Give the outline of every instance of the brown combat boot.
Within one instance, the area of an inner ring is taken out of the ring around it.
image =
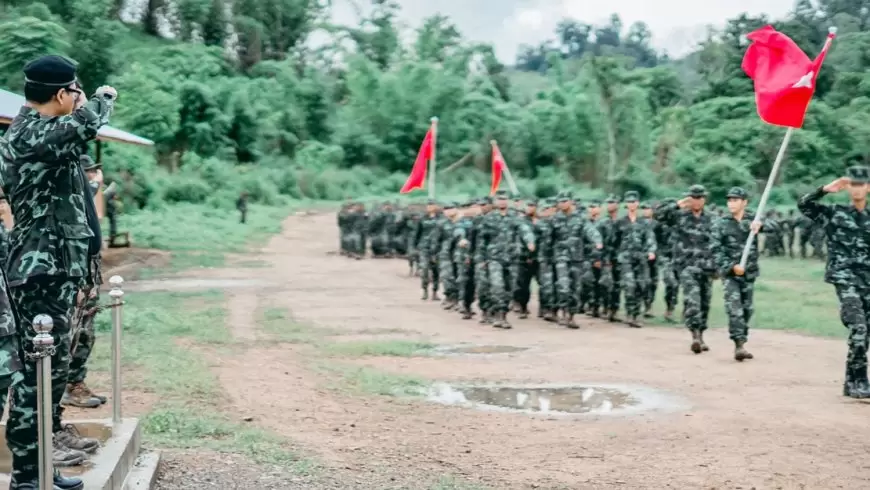
[[[627,324],[631,327],[634,328],[642,328],[643,324],[641,320],[640,320],[636,317],[629,317]]]
[[[574,314],[566,314],[565,318],[565,322],[564,326],[570,329],[579,329],[579,325],[574,321]]]
[[[508,313],[504,312],[506,313],[501,313],[500,317],[501,319],[501,328],[504,329],[512,329],[512,326],[507,319],[507,315]]]
[[[68,406],[72,406],[82,408],[96,408],[105,403],[106,398],[94,395],[84,382],[80,382],[67,385],[61,401],[61,405]]]
[[[552,310],[548,310],[544,312],[544,316],[543,317],[545,321],[550,322],[557,322],[557,320],[556,313]]]
[[[54,467],[68,467],[79,466],[87,460],[87,454],[82,451],[75,450],[67,447],[58,440],[57,435],[53,438],[53,450],[52,457]]]
[[[700,345],[702,352],[706,352],[710,350],[710,349],[703,339],[703,331],[700,331],[699,334]]]
[[[692,336],[691,351],[696,354],[700,354],[702,352],[701,347],[701,338],[700,331],[692,330]]]
[[[746,350],[744,346],[746,342],[743,340],[735,341],[735,353],[734,357],[736,361],[742,362],[742,361],[755,358],[752,354]]]
[[[518,314],[518,318],[521,319],[527,319],[529,315],[529,313],[528,308],[524,306],[521,306]]]
[[[591,309],[590,313],[593,318],[600,318],[601,314],[599,306],[595,306]]]
[[[76,428],[71,424],[64,424],[62,430],[54,434],[54,439],[60,444],[69,449],[91,454],[95,453],[100,446],[98,439],[82,437]]]
[[[608,313],[608,321],[610,322],[617,323],[622,321],[621,319],[617,317],[618,310],[616,309],[610,309]]]
[[[467,320],[472,319],[473,315],[473,313],[470,308],[467,308],[463,307],[461,311],[462,317],[462,319]]]

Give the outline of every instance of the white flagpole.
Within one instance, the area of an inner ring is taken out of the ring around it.
[[[758,205],[754,221],[761,222],[767,201],[785,154],[788,145],[795,128],[790,127],[786,132],[776,157],[767,182]],[[741,258],[740,267],[745,269],[751,249],[756,234],[751,230],[749,236],[745,244]],[[827,49],[832,41],[832,37],[838,30],[834,27],[829,27],[829,33],[830,35],[826,41],[823,51]]]
[[[512,193],[516,196],[518,196],[519,192],[515,182],[505,161],[503,155],[502,156],[503,170],[507,181]],[[490,143],[494,151],[497,147],[497,143],[496,140],[491,140]]]
[[[438,117],[432,117],[431,120],[432,142],[431,158],[429,164],[429,199],[435,199],[436,195],[436,170],[437,166],[436,159]]]

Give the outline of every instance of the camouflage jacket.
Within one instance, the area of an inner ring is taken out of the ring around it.
[[[494,212],[490,211],[489,213],[480,214],[472,218],[472,258],[475,264],[481,264],[486,262],[486,252],[485,247],[483,244],[482,235],[485,221],[488,216]]]
[[[473,239],[474,223],[473,218],[467,217],[462,217],[455,223],[453,231],[453,240],[455,244],[452,260],[458,265],[470,264],[473,250]]]
[[[504,214],[497,210],[487,214],[481,225],[481,232],[478,238],[478,245],[484,248],[485,260],[509,263],[517,260],[517,240],[524,248],[534,244],[534,234],[529,226],[514,213],[508,212]]]
[[[602,237],[604,245],[603,254],[604,263],[613,264],[618,263],[618,259],[617,252],[614,248],[612,243],[615,230],[619,218],[608,215],[598,220],[597,224],[597,228]]]
[[[689,210],[684,210],[679,208],[676,201],[671,199],[664,202],[655,210],[654,218],[671,228],[673,234],[671,242],[672,246],[671,253],[675,270],[679,271],[687,267],[693,267],[712,274],[716,269],[711,248],[713,216],[704,209],[697,217]]]
[[[363,210],[357,210],[349,213],[347,224],[347,232],[352,234],[365,236],[367,232],[368,228],[369,214]]]
[[[79,158],[85,149],[87,142],[96,138],[98,130],[107,123],[114,105],[114,100],[96,95],[71,115],[55,117],[43,117],[32,108],[23,107],[13,121],[0,144],[0,175],[2,187],[14,214],[15,226],[10,235],[10,246],[7,270],[10,286],[22,285],[30,278],[45,275],[84,279],[88,274],[90,240],[94,235],[88,224],[85,199],[91,198],[81,173]]]
[[[720,217],[714,222],[713,231],[713,238],[711,244],[716,266],[720,277],[725,278],[734,277],[733,266],[739,265],[745,245],[750,233],[750,226],[755,217],[752,213],[746,212],[740,222],[731,216]],[[742,278],[751,282],[759,276],[758,253],[758,236],[755,235]]]
[[[638,216],[633,223],[627,215],[615,221],[613,227],[608,248],[616,254],[618,262],[626,262],[637,259],[647,260],[648,254],[656,253],[656,244],[653,232],[652,222]]]
[[[657,220],[653,219],[652,221],[653,231],[655,237],[657,250],[658,250],[657,255],[666,258],[671,257],[673,247],[671,242],[673,233],[669,226]]]
[[[553,228],[554,256],[556,260],[566,260],[576,262],[582,262],[588,260],[600,260],[600,256],[603,249],[603,240],[597,227],[590,221],[585,219],[578,211],[570,214],[560,213],[554,216]],[[586,250],[592,250],[593,256],[586,256]],[[594,243],[592,247],[587,246]]]
[[[443,261],[452,261],[457,242],[456,230],[457,226],[457,222],[445,217],[439,222],[438,238],[440,242],[438,245],[439,255],[439,259]]]
[[[540,262],[547,263],[552,263],[554,260],[553,222],[553,217],[539,218],[534,224],[534,230],[536,242],[536,247],[537,257]]]
[[[437,213],[433,215],[426,215],[422,216],[417,226],[415,237],[416,248],[421,251],[428,253],[434,259],[439,250],[440,242],[438,234],[438,229],[439,221],[442,216]]]
[[[368,232],[371,235],[377,235],[386,234],[391,225],[392,217],[392,212],[383,210],[378,210],[373,212],[367,224]]]
[[[836,285],[849,285],[865,289],[870,288],[870,210],[866,209],[859,211],[853,206],[843,204],[825,205],[818,202],[827,194],[822,187],[802,197],[798,204],[798,209],[808,218],[817,223],[821,221],[827,222],[824,229],[827,239],[828,249],[825,282]]]

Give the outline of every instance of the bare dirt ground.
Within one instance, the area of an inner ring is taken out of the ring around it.
[[[514,330],[502,331],[442,311],[436,302],[419,300],[419,279],[408,277],[404,261],[354,261],[335,255],[337,232],[332,215],[289,217],[281,234],[270,241],[256,258],[270,262],[271,268],[197,271],[198,277],[246,277],[271,283],[258,292],[230,291],[230,330],[243,343],[235,357],[215,359],[213,365],[226,391],[230,410],[253,417],[254,423],[288,437],[328,469],[329,481],[256,480],[252,485],[225,483],[221,488],[291,488],[428,489],[444,474],[492,488],[645,489],[870,489],[867,426],[870,405],[840,397],[846,343],[771,331],[752,331],[750,347],[757,359],[743,364],[734,363],[727,333],[719,327],[708,333],[711,352],[697,357],[689,351],[689,334],[680,328],[648,328],[637,330],[589,319],[576,332],[534,319],[514,321]],[[348,362],[439,381],[535,383],[622,383],[656,388],[687,399],[692,408],[678,412],[565,418],[482,411],[434,404],[422,400],[357,395],[329,389],[330,375],[310,365],[314,353],[304,346],[262,343],[251,313],[263,302],[288,308],[296,321],[376,340],[382,337],[364,332],[408,330],[412,337],[438,344],[472,343],[523,346],[530,350],[494,356],[365,358]],[[167,465],[164,481],[180,478],[178,472],[197,472],[183,454]],[[237,462],[203,462],[206,474]]]

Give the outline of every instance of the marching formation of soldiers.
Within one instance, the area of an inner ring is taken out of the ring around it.
[[[478,315],[480,323],[504,329],[512,328],[508,316],[513,310],[521,320],[528,317],[533,282],[537,283],[538,317],[571,329],[578,329],[577,315],[586,315],[641,329],[645,319],[653,318],[659,283],[663,283],[664,320],[674,324],[679,292],[683,293],[682,319],[692,334],[691,350],[698,354],[709,350],[702,336],[707,327],[713,279],[723,278],[730,333],[735,345],[735,358],[740,361],[753,358],[745,348],[752,309],[752,286],[757,275],[758,239],[746,267],[738,265],[754,216],[745,209],[747,193],[739,187],[728,193],[728,211],[706,204],[707,193],[703,186],[692,186],[682,200],[671,199],[656,203],[641,203],[637,193],[629,190],[621,199],[612,195],[604,201],[578,202],[568,190],[544,200],[511,198],[506,192],[462,203],[439,203],[431,199],[427,204],[402,207],[388,202],[368,211],[362,203],[347,201],[338,214],[341,255],[357,259],[365,258],[369,246],[372,258],[407,258],[410,275],[420,276],[423,300],[442,301],[443,309],[456,311],[466,320]],[[811,223],[770,212],[758,231],[765,235],[765,252],[772,256],[783,255],[795,245],[795,229],[803,244],[818,245],[810,239],[804,241],[805,230],[822,229]]]

